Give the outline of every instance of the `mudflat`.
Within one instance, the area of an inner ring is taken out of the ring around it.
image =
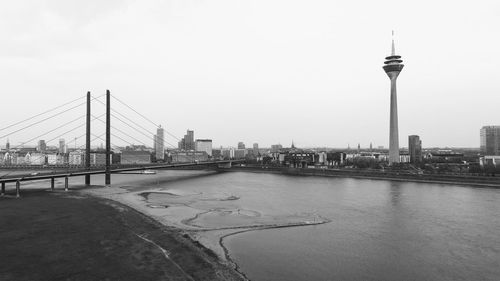
[[[243,280],[233,269],[222,263],[214,253],[192,240],[179,229],[162,225],[142,214],[120,203],[104,199],[87,196],[77,192],[50,191],[24,191],[21,198],[17,199],[9,196],[0,198],[0,280]]]

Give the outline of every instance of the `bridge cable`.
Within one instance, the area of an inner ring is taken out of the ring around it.
[[[126,122],[122,120],[116,116],[112,114],[111,114],[112,116],[121,122],[133,129],[139,133],[140,133],[146,137],[150,140],[157,141],[151,136],[154,134],[149,133],[152,135],[147,135],[142,132],[139,130],[135,128]],[[163,142],[168,144],[174,148],[174,146],[170,143],[166,141],[163,138]]]
[[[156,127],[158,127],[158,125],[145,116],[134,109],[127,104],[122,101],[114,96],[115,95],[111,95],[113,98],[140,116],[152,124]],[[166,133],[173,137],[180,141],[181,140],[169,132],[167,130]],[[190,157],[193,158],[197,156],[193,155]],[[174,148],[174,147],[171,143],[170,145]],[[163,142],[166,142],[164,139]],[[147,146],[144,144],[143,144],[143,145]],[[187,152],[185,153],[187,154]],[[189,155],[185,155],[187,156]],[[116,119],[116,116],[115,117]]]
[[[119,129],[113,126],[110,127],[112,128],[127,136],[145,146],[146,146],[146,144],[139,140],[133,137]],[[101,121],[102,123],[106,124],[106,122],[98,118],[97,120]],[[127,143],[132,144],[132,143],[127,142]]]
[[[58,106],[46,111],[35,115],[21,121],[19,121],[15,123],[0,129],[0,131],[7,129],[22,123],[28,121],[45,114],[55,110],[72,103],[86,96],[83,96],[76,99]]]
[[[151,132],[142,126],[138,124],[126,116],[117,111],[113,109],[110,110],[118,114],[124,118],[128,120],[145,131],[147,133],[151,135],[147,135],[143,132],[132,126],[128,123],[124,121],[120,118],[113,114],[110,115],[112,116],[118,120],[136,131],[141,134],[145,136],[150,140],[156,141],[155,140],[155,139],[151,136],[155,134]],[[172,147],[170,148],[175,148],[175,146],[163,139],[163,143],[166,143]],[[106,104],[99,100],[96,100],[100,103],[105,106],[105,105]],[[142,144],[146,146],[148,146],[146,144],[140,141],[138,142]],[[116,127],[111,126],[115,129]],[[138,141],[137,139],[134,140]],[[101,122],[103,122],[102,119]]]
[[[87,103],[85,102],[75,106],[53,115],[50,116],[41,120],[24,127],[2,136],[0,136],[0,138],[4,138],[18,132],[31,127],[35,125],[39,124],[45,121],[60,115],[71,110],[83,105]]]
[[[61,128],[78,120],[85,116],[85,115],[77,117],[77,118],[63,124],[51,130],[33,138],[27,141],[23,142],[19,145],[13,148],[14,149],[15,149],[26,144],[26,143],[41,137],[47,134],[55,131]]]
[[[158,127],[158,123],[157,125],[156,123],[152,121],[148,118],[131,107],[119,99],[117,98],[113,95],[110,95],[119,102],[127,107],[133,111],[137,114],[144,118],[146,120],[153,124],[156,127]]]
[[[56,139],[61,137],[62,136],[75,130],[86,125],[86,123],[84,123],[74,128],[59,135],[45,142],[48,143]],[[83,134],[75,139],[78,139],[86,135],[86,133]],[[106,114],[101,114],[101,115],[97,117],[101,117],[105,115]],[[96,120],[96,118],[95,117],[92,121]]]
[[[129,121],[142,129],[149,134],[153,135],[153,133],[152,133],[142,126],[126,116],[117,111],[112,108],[111,107],[111,111],[116,113]],[[105,106],[107,106],[102,101],[98,100],[96,100],[100,103]],[[114,116],[113,113],[112,115]],[[127,124],[128,126],[128,123]]]
[[[158,125],[154,122],[152,121],[148,118],[131,107],[122,101],[117,98],[113,95],[110,95],[119,102],[121,103],[133,111],[137,114],[144,118],[146,120],[151,123],[156,127],[158,127]],[[181,141],[179,140],[181,139],[176,136],[165,130],[166,133],[174,138],[178,141]]]
[[[95,136],[95,139],[93,140],[99,139],[104,141],[106,140],[102,137],[106,134],[104,133],[102,134],[98,136],[97,136],[93,134],[91,135]],[[110,144],[116,148],[120,148],[121,147],[113,143]]]

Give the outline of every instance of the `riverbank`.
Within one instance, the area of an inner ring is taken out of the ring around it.
[[[60,191],[50,192],[43,190],[24,190],[21,200],[8,196],[0,198],[0,242],[0,280],[242,280],[241,276],[219,261],[217,255],[193,240],[180,229],[163,225],[139,212],[118,202],[87,195],[77,190],[66,192]]]
[[[215,254],[223,264],[228,265],[238,273],[243,279],[248,279],[231,256],[224,243],[224,239],[239,233],[269,229],[320,225],[331,221],[316,214],[309,213],[305,214],[273,215],[263,214],[259,211],[235,207],[235,202],[241,198],[230,194],[220,193],[193,192],[180,189],[171,188],[170,185],[162,185],[146,187],[141,187],[132,185],[122,186],[117,185],[112,187],[87,189],[81,191],[86,194],[115,201],[130,207],[165,226],[175,228],[183,232],[198,243]],[[197,177],[190,177],[190,179],[196,181]],[[203,189],[202,184],[198,187]]]
[[[471,176],[436,174],[415,174],[391,171],[362,170],[348,169],[335,169],[301,168],[273,167],[248,167],[232,166],[234,167],[219,170],[230,172],[243,172],[266,173],[305,176],[342,177],[365,179],[397,181],[443,184],[464,185],[468,186],[485,187],[500,188],[500,177]]]

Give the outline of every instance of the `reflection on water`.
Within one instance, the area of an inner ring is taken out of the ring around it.
[[[401,195],[401,182],[390,182],[390,188],[391,204],[394,206],[398,205]]]

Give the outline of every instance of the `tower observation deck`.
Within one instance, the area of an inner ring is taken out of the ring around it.
[[[386,57],[383,68],[386,73],[390,79],[391,83],[390,106],[390,125],[389,148],[389,164],[396,163],[400,163],[399,150],[399,144],[398,123],[397,100],[396,80],[404,66],[402,63],[401,56],[395,54],[395,48],[394,39],[392,39],[392,48],[391,55]]]

